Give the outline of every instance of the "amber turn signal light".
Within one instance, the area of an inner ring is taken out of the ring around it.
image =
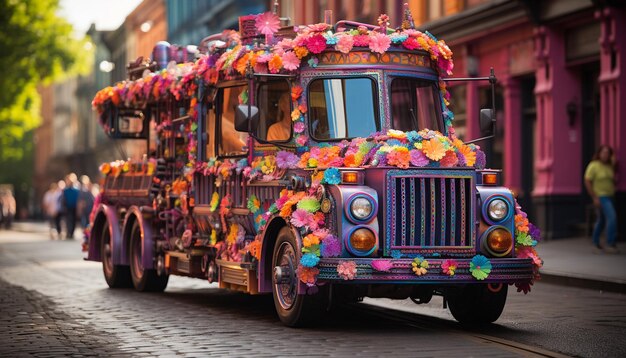
[[[482,179],[483,185],[496,185],[497,183],[497,174],[495,173],[483,173],[482,175]]]
[[[348,171],[344,171],[346,172],[342,172],[342,182],[345,184],[357,184],[358,182],[358,176],[356,172]]]
[[[376,238],[373,232],[366,228],[359,228],[353,232],[350,236],[350,244],[351,248],[361,253],[369,253],[373,249],[376,244]]]
[[[494,253],[498,255],[503,255],[508,253],[512,249],[513,241],[511,233],[507,230],[503,228],[496,228],[489,233],[487,239],[487,245],[490,250]]]

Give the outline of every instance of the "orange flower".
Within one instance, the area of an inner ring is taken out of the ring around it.
[[[301,265],[299,265],[297,269],[297,274],[300,281],[306,284],[314,285],[316,281],[317,277],[319,273],[319,269],[314,267],[305,267]]]
[[[298,109],[301,113],[306,113],[307,111],[307,109],[306,104],[302,103],[297,107]]]
[[[101,173],[106,176],[111,170],[111,165],[108,163],[103,163],[99,168]]]
[[[518,214],[516,215],[515,216],[515,221],[516,229],[520,232],[528,233],[529,229],[528,225],[529,223],[528,219],[519,214]]]
[[[279,215],[284,218],[287,218],[291,216],[293,210],[292,209],[293,203],[287,202],[280,210]]]
[[[324,176],[324,172],[322,171],[320,171],[313,175],[312,176],[312,182],[315,183],[320,183]],[[318,164],[319,166],[319,163]]]
[[[470,167],[474,165],[476,161],[476,152],[472,151],[472,150],[469,146],[462,144],[461,145],[457,147],[460,153],[464,156],[466,164],[466,166],[470,166]]]
[[[347,167],[355,167],[359,165],[356,163],[356,159],[354,154],[349,154],[345,156],[344,161],[344,165]]]
[[[391,151],[387,155],[387,159],[389,164],[401,168],[408,168],[410,160],[410,153],[408,149],[404,147],[396,147]]]
[[[268,64],[270,72],[272,73],[276,73],[279,72],[283,65],[281,57],[278,55],[274,55],[271,59]]]
[[[303,246],[305,247],[309,247],[315,245],[319,245],[320,241],[319,237],[313,234],[309,234],[303,238]]]
[[[256,258],[258,260],[260,260],[261,256],[261,242],[260,240],[256,240],[252,242],[251,242],[248,247],[248,250],[252,256]]]
[[[292,87],[291,95],[292,101],[297,101],[300,97],[302,95],[303,89],[301,86],[297,85],[296,85]]]
[[[307,56],[309,52],[307,48],[302,46],[296,46],[295,48],[294,46],[294,51],[299,60],[303,58],[303,57]]]
[[[299,167],[304,168],[306,168],[308,165],[308,161],[310,157],[310,153],[308,152],[306,152],[302,154],[299,164]]]
[[[445,149],[442,143],[436,138],[431,138],[430,140],[422,142],[422,150],[427,157],[432,160],[438,161],[445,156]]]

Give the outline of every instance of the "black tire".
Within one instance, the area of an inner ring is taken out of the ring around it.
[[[130,272],[133,285],[137,291],[144,292],[161,292],[165,290],[170,276],[167,274],[158,275],[156,269],[144,269],[142,262],[141,237],[141,231],[138,223],[135,222],[132,229],[129,245],[130,261]]]
[[[101,238],[101,251],[103,271],[106,282],[110,288],[128,288],[132,287],[132,283],[129,266],[119,265],[114,265],[112,261],[111,238],[108,226],[105,225]]]
[[[486,284],[470,284],[458,290],[452,291],[446,297],[449,308],[452,314],[456,320],[463,324],[487,324],[495,322],[500,317],[506,303],[508,289],[508,285],[504,284],[497,284],[490,287]]]
[[[297,290],[299,282],[296,272],[300,257],[300,253],[297,249],[296,239],[291,231],[287,226],[280,230],[274,249],[272,261],[272,270],[277,266],[282,266],[289,269],[288,279],[286,283],[277,283],[276,275],[272,274],[272,285],[273,297],[276,311],[282,323],[290,327],[300,327],[309,325],[313,323],[322,316],[325,306],[325,297],[322,289],[316,295],[298,295]]]

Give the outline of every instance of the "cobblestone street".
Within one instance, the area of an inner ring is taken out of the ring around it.
[[[368,300],[386,309],[393,308],[396,318],[385,318],[385,312],[377,314],[369,313],[367,308],[348,308],[332,314],[322,325],[307,329],[293,329],[283,326],[276,316],[271,296],[250,296],[221,290],[201,280],[172,277],[165,294],[140,294],[131,289],[113,290],[106,288],[99,263],[81,261],[78,241],[50,241],[44,230],[34,233],[1,231],[0,236],[1,333],[4,338],[0,347],[0,356],[85,356],[302,356],[465,356],[498,357],[545,355],[556,356],[558,352],[586,356],[621,356],[626,352],[620,339],[626,331],[623,314],[626,300],[622,295],[590,292],[546,285],[536,287],[530,296],[509,292],[510,303],[498,324],[486,330],[462,332],[437,300],[426,306],[408,305],[408,301]],[[610,307],[596,306],[587,313],[580,310],[586,298],[575,298],[582,292],[594,299],[603,298]],[[558,309],[554,306],[560,291],[572,298]],[[537,305],[538,309],[528,311],[528,305]]]

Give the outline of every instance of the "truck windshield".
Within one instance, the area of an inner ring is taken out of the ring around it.
[[[438,90],[435,82],[416,78],[405,78],[394,78],[391,85],[391,112],[392,116],[391,127],[397,130],[406,131],[419,130],[427,128],[433,130],[441,131],[442,127],[437,108]]]
[[[376,87],[373,80],[369,78],[340,78],[336,79],[319,79],[312,81],[309,87],[309,96],[308,101],[310,130],[313,138],[317,140],[327,140],[357,137],[365,137],[379,130],[379,121],[378,117]]]

